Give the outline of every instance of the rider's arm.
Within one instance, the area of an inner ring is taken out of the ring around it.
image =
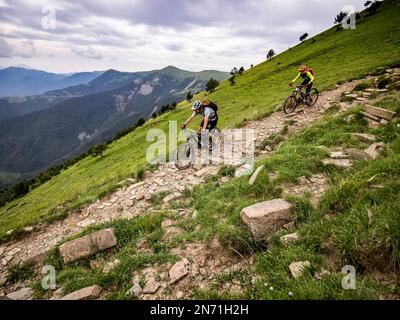
[[[194,119],[195,115],[195,113],[193,114],[185,121],[184,125],[185,127]]]
[[[311,71],[310,73],[308,70],[307,75],[310,79],[309,83],[312,83],[315,79],[313,75],[312,76]]]
[[[296,82],[298,78],[299,78],[301,74],[299,72],[296,78],[292,80],[292,83]]]

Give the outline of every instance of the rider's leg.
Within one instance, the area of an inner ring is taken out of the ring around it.
[[[307,85],[306,88],[306,95],[309,96],[311,91],[311,89],[313,85],[313,83],[311,83]]]
[[[201,149],[201,141],[202,129],[204,124],[204,120],[203,120],[197,133],[198,139],[198,148]]]

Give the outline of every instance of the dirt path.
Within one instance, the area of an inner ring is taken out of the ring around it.
[[[90,225],[101,223],[120,218],[131,218],[145,213],[152,209],[150,198],[154,195],[163,192],[171,192],[162,202],[168,204],[171,200],[181,197],[185,187],[192,187],[203,182],[206,176],[217,173],[221,165],[208,165],[197,171],[192,168],[185,171],[178,171],[172,162],[161,165],[155,172],[146,174],[145,179],[141,182],[122,188],[116,192],[78,210],[71,212],[66,219],[42,226],[22,239],[4,244],[0,246],[0,278],[5,276],[8,265],[34,258],[40,258],[44,253],[63,239],[80,231]],[[322,93],[316,106],[309,108],[305,107],[303,111],[297,112],[293,115],[288,116],[279,111],[260,121],[252,121],[244,127],[254,129],[256,134],[255,142],[257,146],[264,138],[281,131],[288,119],[294,119],[295,123],[289,128],[289,132],[293,132],[305,127],[323,116],[326,109],[333,103],[339,104],[342,112],[355,104],[339,103],[342,93],[353,89],[357,82],[344,84],[331,91]],[[322,175],[310,180],[304,187],[290,186],[293,193],[302,192],[304,188],[313,192],[315,202],[324,193],[326,182]],[[264,151],[259,157],[267,157],[270,151]],[[192,252],[195,256],[196,250],[187,250],[184,257]],[[198,263],[198,270],[205,267]],[[214,268],[218,268],[213,264]]]

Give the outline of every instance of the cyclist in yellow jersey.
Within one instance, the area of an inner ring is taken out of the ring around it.
[[[304,80],[302,84],[301,85],[306,87],[306,94],[309,95],[315,78],[312,73],[307,67],[303,65],[299,69],[299,73],[295,79],[293,79],[289,86],[292,86],[295,81],[301,76]]]

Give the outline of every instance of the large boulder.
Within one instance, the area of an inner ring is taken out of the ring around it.
[[[293,207],[292,204],[282,199],[276,199],[258,203],[242,209],[241,216],[242,221],[249,227],[253,235],[256,240],[262,240],[271,236],[277,231],[292,220],[291,212]]]
[[[64,260],[64,263],[67,263],[75,261],[81,258],[89,256],[99,251],[110,248],[116,245],[117,241],[113,228],[105,229],[74,240],[68,242],[63,244],[59,248],[60,252]]]

